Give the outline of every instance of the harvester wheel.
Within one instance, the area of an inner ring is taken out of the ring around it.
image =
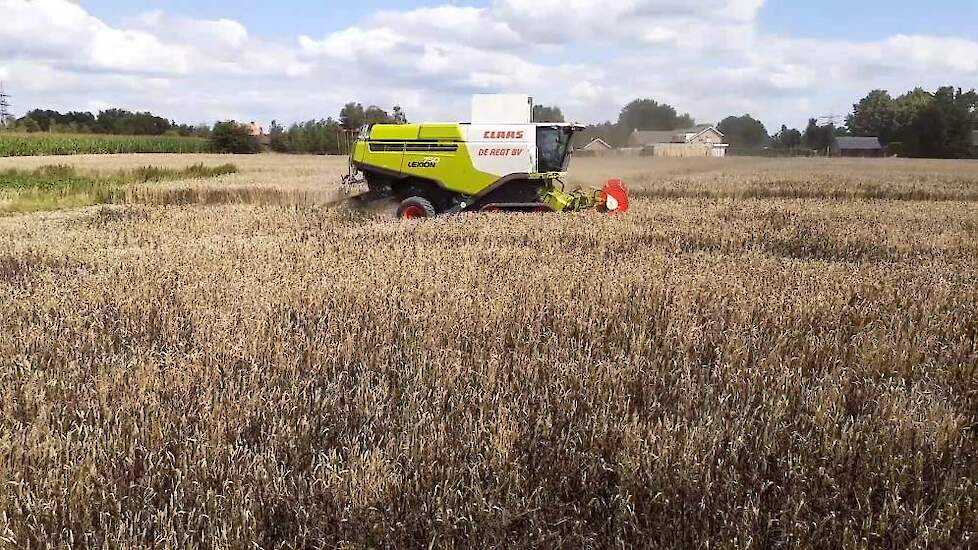
[[[414,219],[435,217],[437,213],[435,208],[430,201],[424,198],[423,197],[410,197],[401,202],[397,215],[400,219]]]

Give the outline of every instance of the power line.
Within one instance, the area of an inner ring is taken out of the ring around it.
[[[6,93],[3,82],[0,80],[0,125],[6,124],[9,120],[13,118],[10,112],[11,105],[9,102],[10,95]]]
[[[843,126],[845,122],[845,115],[830,114],[817,117],[817,122],[820,126],[825,125],[832,124],[836,126]]]

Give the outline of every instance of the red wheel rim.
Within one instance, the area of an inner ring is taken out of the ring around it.
[[[401,218],[406,219],[414,219],[427,217],[426,216],[425,210],[418,206],[412,205],[405,208],[402,212]]]

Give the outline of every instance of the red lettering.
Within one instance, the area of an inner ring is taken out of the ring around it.
[[[488,140],[492,140],[496,139],[501,140],[523,140],[525,136],[525,131],[485,131],[483,135],[483,139]]]

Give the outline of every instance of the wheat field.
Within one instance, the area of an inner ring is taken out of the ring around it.
[[[636,198],[627,216],[476,214],[405,223],[336,203],[344,159],[265,155],[232,158],[239,172],[207,181],[176,181],[132,187],[125,204],[0,217],[0,547],[395,547],[950,548],[976,545],[978,509],[978,163],[963,161],[702,159],[578,159],[569,186],[623,177]],[[227,164],[228,156],[115,155],[60,158],[81,170]],[[0,169],[43,167],[50,158],[0,159]]]

